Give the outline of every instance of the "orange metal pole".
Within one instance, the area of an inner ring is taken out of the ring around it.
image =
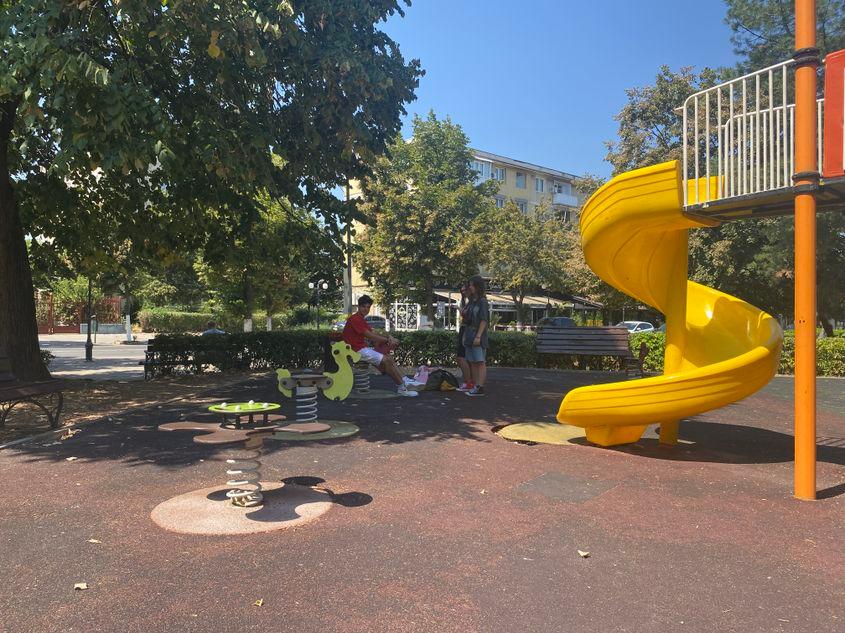
[[[793,177],[796,188],[795,205],[795,454],[794,493],[797,498],[811,500],[816,498],[816,243],[816,204],[814,192],[818,185],[816,101],[818,54],[816,48],[816,11],[815,0],[795,0],[795,42],[797,67],[795,73],[795,173]]]

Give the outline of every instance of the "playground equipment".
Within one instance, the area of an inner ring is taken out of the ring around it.
[[[740,400],[766,385],[777,369],[783,334],[775,318],[740,300],[687,279],[687,230],[750,217],[788,214],[795,213],[796,435],[795,495],[803,499],[815,499],[815,210],[845,210],[845,154],[843,150],[845,50],[827,56],[825,99],[815,99],[819,54],[815,46],[815,4],[810,0],[796,0],[796,52],[792,59],[689,96],[683,105],[683,159],[618,175],[595,193],[583,207],[580,224],[586,262],[607,283],[666,314],[665,375],[635,381],[584,387],[568,392],[560,406],[557,421],[585,428],[588,440],[604,446],[637,441],[648,424],[661,423],[660,442],[677,442],[678,420]]]
[[[318,420],[318,389],[328,398],[337,401],[346,399],[350,394],[354,383],[362,384],[353,372],[352,363],[357,363],[362,357],[342,340],[331,344],[332,356],[337,366],[337,371],[319,374],[308,370],[294,370],[295,374],[287,369],[281,368],[276,371],[279,391],[287,397],[295,400],[297,422],[303,423]],[[368,377],[365,393],[369,391],[369,381]]]
[[[226,458],[228,480],[226,484],[229,489],[225,495],[233,505],[244,507],[254,507],[262,504],[263,500],[259,457],[265,440],[276,430],[283,427],[288,434],[307,434],[322,433],[332,428],[327,424],[290,424],[282,427],[285,416],[268,413],[280,407],[274,403],[256,403],[251,401],[247,403],[226,403],[212,406],[208,409],[222,415],[222,423],[212,423],[183,421],[164,424],[157,427],[162,431],[197,431],[201,434],[194,437],[194,443],[232,447],[239,452]]]

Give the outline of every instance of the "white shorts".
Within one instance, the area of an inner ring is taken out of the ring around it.
[[[377,367],[380,366],[383,360],[383,354],[370,347],[365,347],[360,350],[359,351],[362,360],[371,364]]]

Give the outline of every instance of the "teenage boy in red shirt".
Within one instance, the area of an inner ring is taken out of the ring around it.
[[[347,319],[343,332],[343,340],[351,346],[353,350],[359,352],[363,360],[375,366],[393,380],[397,387],[397,394],[401,396],[414,397],[418,395],[417,391],[408,390],[406,384],[412,381],[403,378],[392,357],[367,346],[367,341],[388,346],[387,349],[392,349],[398,346],[398,340],[391,336],[384,336],[374,332],[365,319],[371,308],[373,301],[368,295],[362,295],[358,301],[358,310]]]

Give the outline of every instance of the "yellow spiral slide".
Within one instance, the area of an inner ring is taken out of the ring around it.
[[[683,215],[682,178],[677,160],[621,174],[604,185],[585,203],[580,222],[582,245],[587,263],[595,273],[609,284],[666,315],[665,374],[638,380],[582,387],[567,393],[556,416],[559,422],[585,428],[588,441],[605,446],[638,441],[648,424],[661,423],[661,442],[676,442],[678,420],[738,401],[764,386],[777,370],[783,335],[778,322],[771,316],[734,297],[688,280],[688,229],[709,225]]]

